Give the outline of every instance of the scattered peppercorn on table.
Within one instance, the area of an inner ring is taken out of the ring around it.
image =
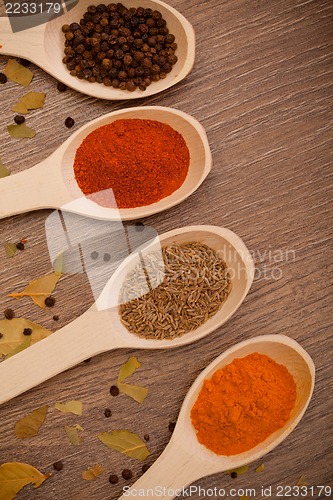
[[[332,457],[331,406],[332,377],[329,330],[333,309],[327,284],[331,281],[330,250],[332,246],[331,145],[331,58],[333,5],[331,1],[269,0],[265,2],[168,0],[194,27],[197,40],[196,67],[185,80],[165,92],[145,98],[145,88],[164,78],[176,61],[181,42],[168,33],[157,14],[149,16],[152,31],[123,62],[130,70],[120,67],[110,49],[96,66],[77,44],[67,50],[67,69],[81,78],[98,80],[102,86],[143,91],[139,105],[171,106],[193,115],[206,129],[213,154],[214,167],[202,186],[180,205],[138,222],[123,223],[129,244],[134,224],[137,236],[148,229],[152,236],[186,225],[209,224],[228,227],[242,238],[251,252],[256,268],[253,286],[238,312],[222,327],[196,343],[175,349],[150,351],[122,349],[99,355],[0,406],[0,463],[19,462],[31,465],[50,478],[35,490],[30,483],[16,495],[21,500],[99,500],[120,498],[124,487],[132,485],[161,454],[172,435],[182,401],[197,375],[215,358],[235,343],[263,334],[285,334],[297,340],[313,358],[317,369],[316,390],[307,412],[296,430],[266,457],[244,469],[207,477],[195,483],[191,498],[197,500],[216,487],[215,498],[247,498],[287,497],[294,488],[307,488],[307,498],[330,497]],[[79,317],[94,302],[105,272],[109,272],[117,246],[123,246],[118,227],[114,229],[115,247],[109,246],[107,229],[101,241],[94,241],[94,231],[105,227],[97,220],[81,229],[89,233],[91,264],[84,272],[74,255],[56,287],[39,308],[28,296],[18,300],[8,295],[24,289],[31,281],[53,272],[48,249],[65,234],[50,228],[51,211],[43,210],[1,220],[0,263],[1,321],[25,318],[23,341],[29,343],[34,336],[34,323],[41,325],[40,339]],[[0,60],[1,126],[0,174],[21,172],[46,158],[83,124],[102,115],[131,105],[130,101],[109,102],[88,97],[64,86],[33,64],[26,67],[34,74],[28,89],[9,80],[2,71],[10,58],[1,56]],[[142,462],[105,446],[105,433],[127,429],[126,439],[140,438],[149,454]],[[16,422],[35,410],[41,421],[48,405],[47,416],[37,435],[22,439],[15,435]],[[11,110],[28,91],[46,94],[44,107],[20,113]],[[177,175],[176,190],[186,172],[186,149],[178,136],[180,155],[171,160]],[[167,152],[157,135],[150,145],[138,123],[131,140],[138,134],[150,154],[157,148],[162,156]],[[19,139],[9,136],[7,125],[12,125],[31,127],[37,135]],[[90,159],[83,147],[79,166],[85,170]],[[113,67],[113,77],[102,76]],[[78,174],[88,190],[83,171]],[[144,200],[153,199],[148,188]],[[162,182],[167,188],[168,172]],[[201,408],[210,402],[202,400]],[[65,26],[63,36],[70,32]],[[142,57],[138,52],[152,55]]]

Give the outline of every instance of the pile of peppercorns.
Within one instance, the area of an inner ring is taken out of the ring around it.
[[[177,46],[174,35],[170,34],[162,15],[159,11],[141,7],[128,9],[120,3],[116,4],[112,3],[108,5],[89,6],[79,24],[75,23],[64,25],[61,30],[65,33],[65,56],[63,60],[72,76],[92,83],[96,82],[122,90],[134,91],[138,88],[143,91],[152,83],[166,77],[178,59],[175,53]]]

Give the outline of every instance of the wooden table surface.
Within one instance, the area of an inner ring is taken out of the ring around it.
[[[141,474],[142,464],[105,447],[97,438],[98,433],[119,428],[150,435],[148,464],[156,460],[170,440],[169,422],[177,419],[183,398],[200,371],[227,348],[240,341],[262,334],[284,334],[297,340],[313,358],[317,370],[314,396],[301,423],[283,443],[263,459],[265,470],[255,474],[253,464],[247,473],[234,480],[224,473],[205,478],[195,484],[202,487],[247,488],[257,488],[256,498],[261,499],[261,486],[273,486],[272,498],[277,498],[276,485],[295,485],[303,474],[308,485],[326,485],[332,483],[332,288],[332,159],[333,3],[329,0],[205,0],[169,0],[194,26],[197,37],[197,58],[194,70],[184,81],[163,94],[137,101],[103,102],[70,90],[59,94],[54,79],[32,64],[34,79],[29,90],[47,92],[45,109],[29,113],[28,124],[39,132],[34,139],[16,140],[8,136],[6,126],[14,119],[11,107],[27,89],[10,82],[1,86],[1,159],[13,174],[32,166],[52,153],[71,133],[63,124],[68,115],[75,119],[75,130],[90,120],[110,111],[136,105],[162,105],[175,107],[195,116],[206,128],[213,155],[213,170],[201,188],[181,205],[142,221],[161,233],[188,224],[214,224],[234,230],[245,242],[256,259],[256,278],[247,298],[233,318],[221,328],[195,344],[169,351],[119,350],[97,356],[1,406],[0,463],[14,461],[25,462],[53,475],[36,491],[29,485],[17,496],[22,499],[65,500],[101,500],[119,498],[123,486],[133,483]],[[8,297],[8,293],[22,289],[30,281],[51,271],[44,224],[51,211],[45,210],[9,218],[0,222],[0,309],[12,307],[16,314],[37,322],[54,331],[81,315],[94,301],[87,276],[83,274],[65,274],[55,291],[56,305],[52,310],[41,310],[28,299],[17,301]],[[143,364],[132,380],[149,388],[149,396],[142,406],[125,396],[111,397],[108,389],[116,380],[119,368],[133,354]],[[28,412],[46,403],[52,407],[37,437],[26,440],[15,439],[14,423]],[[61,413],[52,408],[54,402],[80,399],[85,407],[82,417]],[[84,426],[84,444],[74,448],[64,434],[64,424]],[[3,243],[28,238],[27,248],[12,259],[6,258]],[[106,470],[96,481],[83,481],[81,471],[97,463]],[[120,474],[125,467],[132,470],[134,479],[113,485],[108,482],[109,473]],[[54,472],[51,464],[60,459],[65,465],[61,472]],[[112,408],[113,416],[104,418],[104,408]],[[8,58],[0,57],[1,71]],[[55,313],[61,317],[57,324],[52,318]],[[203,494],[192,494],[193,499],[204,498]],[[318,498],[316,489],[313,496],[309,493],[307,498]]]

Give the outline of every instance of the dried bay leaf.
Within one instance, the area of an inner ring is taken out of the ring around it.
[[[82,406],[83,406],[81,401],[79,401],[73,400],[63,404],[61,403],[56,403],[54,406],[56,409],[64,413],[73,413],[73,414],[81,416],[82,414]]]
[[[46,93],[36,92],[29,92],[23,96],[19,101],[12,109],[12,111],[18,113],[23,114],[27,114],[29,110],[39,109],[44,107],[45,97]]]
[[[51,295],[55,288],[55,287],[61,276],[61,275],[54,273],[47,275],[42,277],[29,283],[29,284],[22,292],[9,294],[10,297],[13,297],[19,300],[21,298],[25,296],[31,297],[34,303],[40,307],[46,309],[45,299]]]
[[[24,86],[28,87],[31,82],[33,77],[33,73],[29,69],[24,66],[20,64],[15,60],[11,58],[8,62],[4,70],[5,74],[9,80]]]
[[[135,356],[129,358],[127,362],[121,366],[119,373],[118,379],[118,383],[119,383],[123,382],[126,378],[130,377],[141,365],[140,363]]]
[[[76,446],[82,443],[83,441],[82,437],[79,435],[78,428],[77,426],[72,427],[68,426],[64,426],[65,430],[66,433],[72,445]]]
[[[104,469],[98,464],[97,464],[93,467],[88,467],[88,470],[82,472],[82,478],[85,480],[94,480],[101,475],[104,471]]]
[[[29,347],[30,347],[31,343],[31,339],[30,336],[27,336],[18,346],[6,355],[5,359],[7,359],[11,357]]]
[[[25,123],[18,125],[16,125],[12,124],[6,127],[10,135],[15,138],[19,139],[20,138],[32,138],[36,136],[36,133],[32,128],[28,127]]]
[[[259,465],[259,466],[255,468],[255,472],[257,473],[261,472],[265,469],[265,465],[263,464]]]
[[[11,462],[7,463],[3,463],[0,467],[0,500],[11,500],[15,498],[17,493],[25,486],[31,483],[34,485],[34,488],[38,488],[51,474],[45,475],[31,465],[17,462]]]
[[[148,389],[140,386],[136,386],[122,383],[118,383],[119,392],[125,394],[129,396],[136,401],[141,404],[143,403],[145,399],[148,395]]]
[[[105,432],[98,435],[98,437],[102,442],[104,444],[110,448],[118,451],[126,455],[138,460],[143,461],[150,455],[150,453],[145,444],[138,435],[126,430],[115,430],[111,433]]]
[[[24,417],[19,420],[15,425],[15,434],[17,438],[23,439],[32,437],[37,435],[40,428],[44,422],[48,410],[48,406],[46,405],[34,410],[30,413]]]
[[[135,356],[129,358],[127,362],[121,366],[119,373],[117,385],[120,393],[123,393],[129,396],[136,401],[141,404],[143,403],[145,399],[148,395],[148,389],[143,387],[132,385],[122,383],[126,378],[130,377],[141,365]]]
[[[76,429],[82,431],[84,431],[84,429],[81,425],[77,424],[73,427]]]
[[[308,484],[306,480],[306,478],[303,474],[299,479],[297,483],[297,486],[301,487],[304,486],[306,487]]]
[[[244,466],[227,471],[226,470],[227,474],[231,476],[231,474],[236,473],[237,475],[237,477],[243,474],[248,471],[249,468],[248,465],[244,465]]]
[[[10,320],[4,319],[0,321],[0,332],[3,335],[0,339],[0,355],[4,355],[9,356],[14,354],[17,349],[21,346],[24,341],[28,343],[27,347],[47,337],[53,333],[37,324],[23,318],[14,318]],[[32,331],[31,336],[23,336],[23,330],[29,327]]]
[[[54,272],[57,276],[61,276],[63,273],[64,261],[63,256],[63,252],[62,250],[57,256],[53,266]]]
[[[15,244],[11,243],[6,243],[5,246],[5,250],[7,257],[12,258],[15,254],[17,252],[17,248]]]
[[[2,178],[10,175],[10,171],[5,167],[1,159],[0,160],[0,178]]]

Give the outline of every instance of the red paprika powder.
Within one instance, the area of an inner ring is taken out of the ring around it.
[[[132,119],[121,119],[109,124],[98,128],[86,137],[76,152],[74,167],[75,178],[82,192],[100,205],[105,207],[132,208],[144,206],[157,202],[170,195],[182,185],[187,175],[190,161],[190,154],[184,138],[169,125],[154,120]],[[112,190],[113,196],[105,190]]]

